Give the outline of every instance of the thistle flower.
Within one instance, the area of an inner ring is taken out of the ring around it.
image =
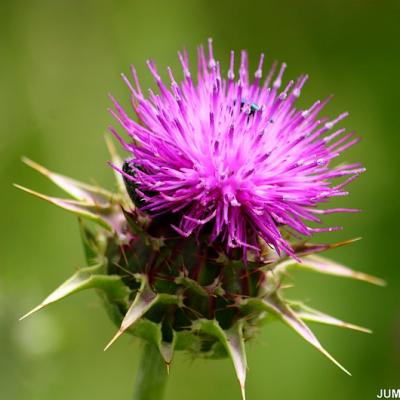
[[[333,160],[359,140],[341,129],[327,135],[348,113],[344,113],[332,120],[317,117],[328,100],[318,101],[306,110],[297,110],[294,105],[307,79],[306,75],[289,82],[281,91],[285,63],[275,74],[275,63],[262,83],[263,54],[253,79],[249,80],[249,71],[246,51],[241,53],[238,79],[235,80],[235,57],[232,51],[227,78],[222,77],[220,63],[214,59],[211,39],[207,58],[203,48],[199,47],[197,84],[192,80],[187,54],[179,54],[184,76],[183,82],[178,85],[169,67],[170,89],[163,83],[154,63],[149,60],[148,65],[159,89],[159,95],[150,90],[147,99],[142,92],[134,69],[134,86],[124,77],[132,93],[132,103],[139,122],[133,121],[117,102],[113,99],[117,113],[111,111],[132,140],[127,143],[113,130],[127,151],[133,155],[129,163],[130,174],[122,172],[135,186],[135,195],[143,201],[141,209],[155,215],[170,213],[178,215],[178,226],[171,226],[185,238],[209,225],[211,230],[210,241],[224,242],[228,249],[237,247],[258,250],[260,238],[279,253],[283,251],[292,256],[294,251],[280,228],[289,229],[309,237],[313,232],[330,231],[340,228],[317,228],[308,226],[309,222],[320,222],[319,214],[357,211],[350,209],[336,209],[322,210],[315,207],[333,197],[347,195],[342,188],[365,170],[358,164],[331,166]],[[342,183],[332,184],[334,178],[346,178]]]
[[[234,56],[232,52],[227,78],[222,77],[219,63],[214,58],[212,44],[209,40],[208,56],[199,47],[197,84],[191,78],[187,53],[179,54],[184,74],[184,80],[178,84],[169,68],[170,90],[162,81],[153,62],[147,63],[158,87],[158,94],[150,90],[148,97],[143,95],[136,73],[132,68],[134,85],[123,75],[132,95],[132,103],[137,119],[132,119],[114,99],[114,115],[129,136],[125,141],[112,127],[111,129],[129,155],[125,162],[120,159],[111,142],[107,140],[117,183],[116,191],[111,191],[83,183],[53,172],[27,158],[23,160],[72,196],[73,200],[50,197],[16,185],[22,189],[79,216],[87,266],[79,270],[26,316],[73,293],[90,288],[97,289],[110,316],[120,329],[106,348],[127,331],[148,343],[135,390],[136,399],[159,399],[162,393],[164,378],[163,362],[169,368],[175,350],[183,350],[197,357],[214,358],[230,356],[240,385],[243,399],[247,365],[245,345],[266,321],[278,318],[342,369],[347,372],[322,346],[305,322],[309,321],[369,332],[364,328],[344,322],[286,297],[284,282],[289,269],[301,269],[383,285],[382,280],[335,263],[315,254],[350,243],[354,240],[331,244],[309,243],[312,233],[337,228],[316,228],[309,225],[320,222],[317,215],[332,213],[357,211],[350,209],[320,209],[316,207],[332,198],[348,194],[342,189],[364,170],[359,164],[331,165],[334,159],[358,140],[341,129],[328,133],[346,114],[330,119],[316,117],[328,100],[315,103],[306,110],[295,109],[295,103],[307,78],[303,76],[281,88],[285,64],[276,73],[274,65],[262,82],[263,55],[260,59],[253,81],[249,80],[247,54],[242,51],[238,76],[235,80]]]

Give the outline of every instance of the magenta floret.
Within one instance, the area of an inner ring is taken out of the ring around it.
[[[316,207],[333,197],[347,195],[343,188],[364,170],[360,164],[332,166],[332,160],[359,140],[343,129],[327,133],[348,114],[344,113],[333,119],[317,116],[329,100],[317,101],[306,110],[296,109],[295,104],[307,79],[306,74],[282,87],[282,78],[286,67],[283,63],[277,72],[275,63],[262,83],[261,79],[264,57],[262,53],[253,81],[249,77],[247,53],[242,50],[237,80],[235,79],[234,56],[232,51],[227,78],[221,77],[220,62],[214,59],[212,43],[209,39],[208,57],[203,47],[198,48],[198,75],[196,83],[191,77],[187,53],[179,53],[184,75],[184,80],[178,84],[168,67],[169,87],[162,81],[153,62],[149,61],[148,66],[158,86],[158,94],[151,91],[144,97],[135,71],[132,67],[134,85],[123,77],[132,92],[132,105],[138,120],[133,120],[113,98],[116,112],[112,112],[131,139],[126,142],[112,129],[127,151],[131,153],[130,162],[131,175],[124,175],[136,185],[136,193],[142,200],[142,210],[152,214],[173,213],[179,215],[179,223],[173,226],[178,233],[186,237],[208,225],[211,232],[211,241],[220,241],[229,248],[237,247],[259,249],[258,236],[277,251],[293,255],[292,247],[281,232],[288,229],[291,233],[309,236],[316,232],[336,230],[340,228],[316,228],[308,225],[321,222],[317,215],[338,212],[350,212],[358,210],[339,208],[327,210]],[[331,182],[342,177],[342,183]]]

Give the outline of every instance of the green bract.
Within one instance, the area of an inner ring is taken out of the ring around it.
[[[299,269],[360,280],[379,285],[385,285],[382,280],[347,268],[314,254],[352,241],[328,245],[299,242],[292,244],[301,263],[285,256],[280,257],[260,241],[263,251],[260,257],[249,251],[246,262],[241,256],[228,256],[222,248],[209,244],[206,233],[186,238],[177,236],[162,217],[151,218],[138,210],[129,198],[120,174],[116,173],[118,188],[116,193],[98,187],[85,184],[52,172],[25,158],[25,163],[47,177],[71,196],[73,200],[50,197],[19,186],[19,188],[77,215],[80,223],[87,265],[74,274],[23,318],[58,300],[85,289],[96,289],[113,321],[118,325],[118,331],[106,349],[121,335],[127,332],[155,345],[169,369],[175,350],[188,351],[199,357],[213,358],[230,357],[240,384],[243,398],[247,368],[245,342],[253,337],[264,322],[272,318],[280,320],[332,361],[345,372],[349,374],[322,346],[305,322],[309,321],[367,332],[370,330],[347,323],[285,297],[283,281],[289,269]],[[114,165],[120,166],[121,162],[112,145],[108,142]]]

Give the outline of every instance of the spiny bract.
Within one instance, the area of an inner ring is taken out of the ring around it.
[[[293,105],[306,79],[302,76],[279,93],[284,65],[270,87],[275,68],[261,84],[262,55],[253,83],[249,83],[246,52],[242,52],[238,81],[234,80],[234,59],[232,54],[227,80],[221,78],[219,63],[214,60],[211,41],[208,60],[200,47],[198,83],[191,80],[186,53],[180,56],[184,72],[184,80],[179,87],[170,71],[171,91],[163,84],[152,62],[148,64],[159,88],[159,95],[151,92],[148,100],[143,95],[133,69],[135,87],[124,77],[132,92],[132,102],[138,121],[131,120],[115,100],[116,116],[132,139],[128,143],[113,131],[130,155],[124,163],[108,140],[118,188],[113,192],[57,174],[30,160],[24,161],[72,196],[73,200],[50,197],[22,187],[18,187],[79,216],[83,242],[88,266],[79,270],[27,315],[80,290],[97,288],[107,310],[119,329],[112,342],[126,331],[156,345],[166,364],[170,365],[175,350],[186,350],[196,356],[211,358],[230,356],[243,394],[247,367],[244,343],[254,336],[263,323],[275,317],[282,321],[346,372],[328,353],[305,323],[310,321],[369,332],[363,328],[346,323],[284,296],[284,280],[289,269],[302,269],[384,285],[381,280],[330,261],[315,254],[350,242],[331,244],[314,244],[298,238],[291,230],[307,236],[318,229],[308,227],[303,220],[317,221],[315,214],[349,210],[340,209],[318,210],[315,206],[333,196],[346,194],[341,189],[363,170],[358,164],[335,167],[328,166],[332,159],[355,141],[340,130],[322,137],[344,114],[331,121],[324,118],[317,120],[317,114],[326,102],[317,102],[306,111],[296,110]],[[343,183],[332,185],[330,179],[346,176]]]

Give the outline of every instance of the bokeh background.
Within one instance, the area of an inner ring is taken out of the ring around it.
[[[144,63],[147,58],[154,58],[160,67],[178,67],[176,51],[186,46],[193,57],[196,46],[212,35],[218,56],[227,67],[229,49],[248,48],[254,68],[260,52],[265,52],[269,64],[275,59],[288,62],[286,80],[307,71],[311,77],[300,104],[309,104],[334,92],[334,99],[325,111],[332,115],[347,110],[352,113],[343,125],[360,133],[364,140],[344,156],[350,161],[362,161],[369,171],[351,186],[351,196],[335,203],[365,210],[362,214],[331,218],[326,222],[344,224],[345,232],[324,236],[321,241],[363,236],[363,240],[347,248],[332,251],[330,256],[357,269],[384,277],[390,284],[384,289],[361,283],[303,273],[294,275],[297,285],[292,293],[326,312],[373,329],[373,336],[315,325],[315,331],[329,350],[354,373],[352,378],[346,376],[294,334],[279,324],[267,325],[256,341],[249,345],[248,399],[374,399],[380,388],[400,388],[399,154],[400,1],[364,1],[208,1],[24,0],[1,0],[0,5],[0,180],[1,184],[0,299],[0,398],[5,400],[130,399],[140,346],[135,339],[124,337],[105,353],[101,350],[115,331],[94,293],[80,293],[20,323],[16,319],[38,302],[84,262],[75,218],[12,188],[11,183],[17,182],[50,194],[59,194],[50,184],[20,162],[20,156],[25,155],[53,169],[78,178],[107,185],[113,184],[103,137],[111,120],[106,110],[109,105],[107,93],[111,92],[124,104],[128,104],[128,92],[118,75],[128,71],[130,63],[136,64],[144,88],[152,84]],[[173,366],[165,399],[239,399],[239,392],[230,363],[226,361],[194,361],[180,353]]]

